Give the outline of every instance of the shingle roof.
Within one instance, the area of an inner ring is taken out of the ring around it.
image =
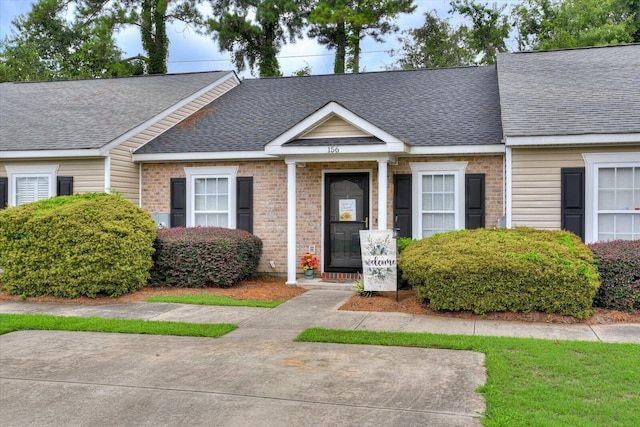
[[[640,44],[582,49],[539,52],[529,52],[502,54],[498,56],[498,72],[504,131],[507,137],[522,136],[534,136],[631,133],[640,132]]]
[[[264,149],[265,145],[331,101],[338,103],[363,119],[413,146],[424,146],[500,144],[502,138],[496,69],[492,66],[404,71],[393,71],[353,74],[257,79],[245,80],[240,85],[209,104],[195,122],[191,120],[169,130],[141,148],[136,153],[214,152]]]
[[[92,149],[102,147],[122,135],[222,77],[229,72],[207,72],[199,73],[104,79],[0,84],[0,151]]]

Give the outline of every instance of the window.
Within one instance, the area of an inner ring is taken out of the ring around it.
[[[617,155],[609,154],[585,154],[584,157],[587,164],[586,173],[587,188],[586,193],[586,206],[587,220],[586,241],[629,240],[640,239],[640,153],[626,153]]]
[[[464,174],[467,162],[455,162],[435,163],[411,163],[414,197],[413,229],[415,238],[426,238],[438,233],[464,228]]]
[[[9,179],[9,202],[10,206],[16,206],[48,198],[55,196],[57,165],[45,165],[41,166],[5,166]]]
[[[236,228],[236,218],[235,211],[236,205],[235,188],[237,167],[205,167],[201,168],[184,168],[187,175],[187,226],[212,226],[230,228]]]

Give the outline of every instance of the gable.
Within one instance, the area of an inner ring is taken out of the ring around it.
[[[337,138],[335,137],[366,137],[371,135],[356,127],[352,124],[344,120],[343,118],[336,115],[330,115],[327,119],[305,133],[301,134],[297,139]]]

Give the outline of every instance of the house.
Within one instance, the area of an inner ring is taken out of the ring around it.
[[[499,55],[497,67],[506,153],[506,226],[526,225],[539,228],[572,230],[587,242],[618,239],[640,239],[640,44],[545,52],[525,52]]]
[[[132,151],[236,85],[240,82],[232,71],[178,75],[134,77],[129,78],[0,84],[0,207],[12,206],[57,195],[102,191],[117,191],[133,202],[139,204],[140,191],[139,166],[131,161]]]
[[[286,274],[288,283],[296,283],[299,256],[308,251],[316,253],[325,277],[351,278],[361,269],[359,229],[398,229],[398,235],[420,238],[451,229],[524,225],[551,229],[568,228],[590,241],[618,238],[640,238],[640,44],[549,52],[502,54],[493,66],[260,79],[239,81],[233,72],[187,74],[74,82],[56,82],[0,85],[0,203],[3,181],[9,206],[21,202],[18,186],[33,180],[51,188],[37,197],[54,195],[53,178],[73,176],[73,192],[116,189],[150,212],[161,226],[221,226],[248,230],[263,239],[264,249],[259,271]],[[81,163],[89,161],[98,172],[87,186]],[[120,87],[108,103],[101,99],[111,85]],[[118,181],[121,168],[129,171],[128,180]]]
[[[248,229],[263,240],[264,250],[259,270],[286,273],[289,283],[295,283],[299,256],[307,251],[316,253],[326,276],[349,277],[361,269],[359,230],[399,227],[402,235],[419,238],[452,228],[497,226],[502,215],[504,155],[496,67],[470,67],[462,68],[246,80],[187,119],[135,150],[132,159],[142,167],[142,207],[157,215],[170,214],[170,226],[212,225]]]

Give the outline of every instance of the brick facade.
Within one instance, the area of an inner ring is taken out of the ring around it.
[[[254,180],[254,234],[263,240],[263,254],[259,267],[260,272],[286,274],[287,263],[287,166],[282,160],[267,161],[217,162],[149,163],[142,164],[142,207],[152,213],[170,213],[170,178],[185,177],[184,167],[238,166],[238,176],[252,176]],[[316,248],[316,254],[322,266],[323,260],[323,172],[346,171],[369,172],[371,197],[371,229],[377,229],[378,207],[378,162],[317,162],[296,168],[297,194],[297,254],[302,255],[313,244]],[[411,173],[409,162],[437,162],[468,161],[466,173],[486,173],[486,227],[496,227],[503,212],[503,157],[499,155],[467,157],[425,157],[400,159],[397,165],[390,165],[388,169],[387,227],[392,228],[393,174]],[[271,269],[269,261],[274,261],[277,268]]]

